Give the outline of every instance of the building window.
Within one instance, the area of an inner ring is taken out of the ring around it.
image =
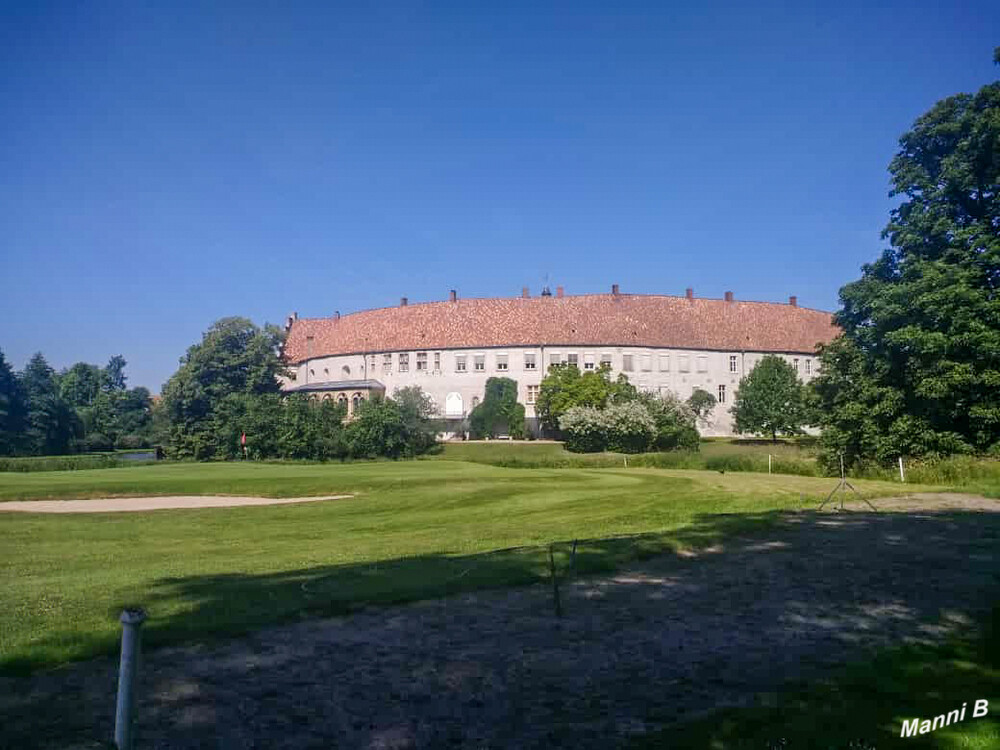
[[[404,372],[408,371],[409,358],[408,353],[400,353],[398,356],[398,369],[400,372]]]
[[[561,358],[560,353],[556,352],[552,352],[550,355],[550,361],[549,359],[550,366],[560,364]]]
[[[533,371],[536,370],[536,353],[524,353],[524,370],[529,370]]]
[[[804,363],[805,367],[805,374],[810,376],[811,372],[811,361],[810,359],[806,359]]]
[[[678,359],[678,368],[680,372],[685,373],[690,372],[690,355],[681,355]]]
[[[342,368],[342,375],[345,377],[349,378],[351,374],[351,370],[349,366],[345,365]]]
[[[440,372],[441,368],[441,352],[434,352],[434,372]]]
[[[793,358],[793,367],[796,374],[798,374],[799,370],[799,359],[797,358]]]
[[[697,372],[703,373],[708,371],[708,365],[706,356],[697,356]]]
[[[540,385],[528,385],[527,387],[526,404],[535,404],[539,393]]]
[[[568,353],[567,356],[567,363],[575,367],[579,367],[579,359],[577,353]]]
[[[504,353],[505,354],[496,354],[496,369],[499,371],[508,371],[508,354]]]
[[[659,370],[662,372],[669,372],[670,368],[670,360],[669,355],[661,354],[659,357]]]
[[[595,368],[595,355],[592,353],[585,353],[584,358],[584,370],[589,371],[593,371]]]
[[[729,360],[729,373],[738,373],[738,359],[736,355],[730,355]]]
[[[717,401],[720,405],[726,403],[726,385],[720,384],[717,391]]]
[[[418,352],[416,355],[416,371],[426,371],[428,362],[428,356],[427,352]]]
[[[641,370],[647,372],[652,371],[652,354],[641,354]]]
[[[455,360],[455,372],[467,372],[467,359],[466,355],[456,355]]]
[[[392,354],[383,354],[383,367],[384,371],[391,371],[392,367]]]
[[[633,354],[623,354],[623,363],[622,367],[623,371],[629,372],[633,371]]]
[[[474,355],[474,371],[485,371],[485,355],[481,354],[476,354],[478,355]]]
[[[346,395],[341,394],[338,398],[337,401],[338,406],[342,407],[346,410],[348,403],[348,399]]]
[[[600,362],[601,367],[607,366],[608,369],[610,369],[612,365],[612,357],[610,353],[602,353],[601,357]]]

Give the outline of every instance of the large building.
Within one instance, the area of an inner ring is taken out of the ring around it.
[[[362,400],[406,386],[419,385],[432,399],[453,433],[460,433],[470,411],[482,399],[488,377],[503,376],[517,380],[519,401],[525,405],[529,428],[538,431],[534,406],[542,379],[550,363],[574,363],[584,372],[608,363],[614,374],[623,373],[640,389],[658,392],[670,391],[686,399],[696,387],[712,393],[719,401],[703,434],[732,435],[730,407],[741,377],[765,354],[777,354],[791,363],[805,382],[817,374],[816,348],[838,334],[830,313],[799,307],[794,296],[785,304],[735,300],[730,292],[722,300],[697,298],[689,288],[685,297],[622,294],[615,284],[610,294],[566,296],[561,288],[532,297],[526,289],[515,298],[460,299],[453,290],[448,301],[411,304],[404,297],[398,306],[307,320],[294,314],[288,319],[284,356],[292,376],[282,384],[286,392],[306,392],[316,398],[340,401],[352,414]]]

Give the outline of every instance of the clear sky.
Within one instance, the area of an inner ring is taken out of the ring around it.
[[[879,253],[889,208],[887,167],[900,134],[938,99],[996,79],[991,50],[1000,43],[1000,2],[679,3],[675,2],[350,2],[81,3],[6,2],[0,4],[0,348],[17,369],[38,349],[57,367],[124,354],[131,383],[158,391],[184,352],[216,318],[232,314],[279,324],[292,310],[309,317],[446,297],[452,287],[462,296],[515,296],[523,286],[564,285],[568,294],[604,292],[618,282],[623,292],[683,294],[688,285],[702,296],[781,301],[796,293],[804,306],[836,310],[838,289]]]

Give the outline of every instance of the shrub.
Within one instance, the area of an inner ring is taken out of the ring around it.
[[[603,411],[594,407],[575,406],[568,409],[559,419],[559,425],[565,436],[565,446],[568,451],[579,453],[591,453],[606,450],[608,443],[608,429],[606,419]]]

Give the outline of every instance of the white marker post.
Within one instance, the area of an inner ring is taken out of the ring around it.
[[[771,474],[772,472],[772,458],[771,454],[768,454],[768,473]]]
[[[125,609],[119,619],[123,626],[114,740],[119,750],[132,750],[134,712],[135,698],[134,694],[140,647],[140,627],[146,618],[146,613],[141,609]]]
[[[898,459],[899,470],[900,478],[901,482],[905,483],[904,466],[903,462],[903,458],[900,456]]]

